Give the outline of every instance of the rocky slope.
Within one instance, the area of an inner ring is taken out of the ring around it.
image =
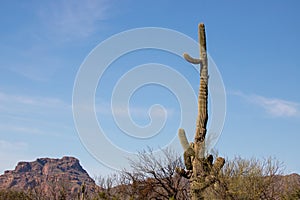
[[[14,170],[7,170],[4,174],[0,176],[0,190],[9,190],[29,191],[38,195],[49,196],[49,198],[53,197],[54,200],[58,195],[63,196],[71,198],[76,196],[80,193],[82,193],[82,188],[84,184],[85,189],[85,193],[93,193],[97,187],[94,181],[82,167],[79,162],[79,160],[73,157],[64,157],[60,159],[40,158],[35,161],[31,162],[19,162]]]

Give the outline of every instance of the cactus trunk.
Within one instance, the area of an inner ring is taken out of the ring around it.
[[[192,200],[197,199],[203,199],[201,190],[203,189],[202,184],[199,185],[199,182],[204,182],[207,173],[204,166],[205,148],[205,137],[207,132],[206,128],[208,117],[207,105],[208,93],[208,78],[207,59],[206,44],[206,40],[204,24],[200,24],[199,27],[200,56],[201,64],[200,62],[201,67],[200,72],[200,82],[198,98],[198,115],[196,125],[196,131],[194,141],[194,145],[195,157],[193,161],[193,172],[191,180],[191,192]]]
[[[206,40],[205,29],[204,24],[200,23],[199,27],[200,59],[193,58],[187,54],[184,54],[184,58],[189,62],[193,64],[200,64],[200,84],[198,98],[198,113],[196,125],[196,131],[193,143],[187,148],[188,143],[183,129],[179,129],[179,138],[184,149],[184,158],[186,170],[182,169],[177,169],[177,173],[186,178],[190,179],[190,191],[191,199],[194,200],[204,199],[204,190],[208,187],[215,183],[216,179],[216,174],[220,171],[223,166],[225,161],[224,158],[218,157],[213,165],[213,155],[205,156],[205,139],[207,131],[206,127],[208,119],[208,108],[207,110],[208,102],[208,63],[206,45]]]

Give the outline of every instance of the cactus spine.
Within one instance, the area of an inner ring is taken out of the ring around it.
[[[180,175],[190,180],[190,189],[191,199],[194,200],[204,199],[203,193],[206,188],[214,184],[216,180],[216,174],[220,171],[223,166],[225,162],[224,158],[218,157],[214,164],[212,155],[205,156],[205,139],[207,131],[206,127],[208,119],[208,112],[207,108],[208,102],[208,63],[206,47],[206,42],[205,27],[203,23],[199,23],[200,59],[192,57],[185,53],[184,58],[189,62],[193,64],[200,64],[200,84],[198,98],[198,113],[196,125],[196,131],[194,139],[194,143],[188,144],[184,130],[180,129],[178,133],[180,141],[184,149],[184,158],[186,169],[187,170],[178,168],[177,171]]]

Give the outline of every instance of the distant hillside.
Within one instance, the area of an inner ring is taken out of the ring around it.
[[[78,196],[81,191],[82,187],[84,183],[86,189],[86,193],[93,193],[97,187],[94,181],[82,167],[79,162],[79,160],[73,157],[63,157],[62,159],[40,158],[35,161],[31,162],[19,162],[14,170],[7,170],[4,174],[0,176],[0,190],[5,190],[28,191],[37,195],[47,196],[51,199],[55,199],[59,196],[64,196],[68,199],[72,199]]]

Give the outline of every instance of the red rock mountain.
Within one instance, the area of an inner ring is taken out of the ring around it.
[[[0,190],[9,190],[30,191],[38,195],[48,195],[51,199],[51,196],[56,198],[56,196],[61,195],[69,196],[68,200],[69,199],[78,195],[82,190],[83,184],[85,188],[85,192],[91,193],[96,190],[96,186],[95,182],[82,167],[79,162],[79,160],[73,157],[63,157],[62,159],[40,158],[35,161],[31,162],[19,162],[14,170],[7,170],[4,174],[0,176]]]

